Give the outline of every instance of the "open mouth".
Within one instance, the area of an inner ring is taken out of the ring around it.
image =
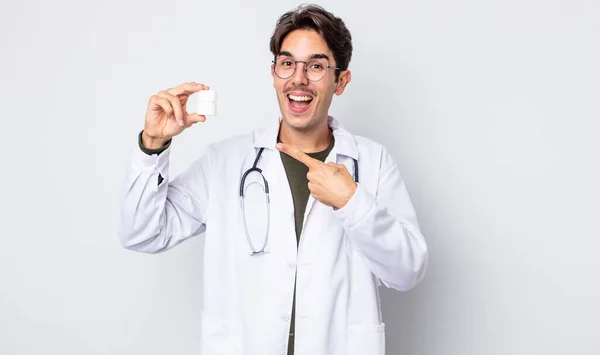
[[[313,100],[313,97],[309,95],[296,95],[288,94],[288,98],[290,110],[295,113],[299,114],[303,113],[307,111],[310,105]]]

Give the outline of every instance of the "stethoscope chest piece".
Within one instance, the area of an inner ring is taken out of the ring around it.
[[[266,254],[270,253],[270,248],[266,247],[265,246],[264,250],[260,251],[261,250],[255,251],[249,250],[248,253],[248,255],[253,256],[257,255]]]

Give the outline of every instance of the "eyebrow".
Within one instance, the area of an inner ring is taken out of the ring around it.
[[[329,58],[326,54],[322,53],[315,53],[317,54],[312,54],[309,59],[325,59],[329,60]],[[291,53],[286,51],[283,51],[279,53],[279,56],[283,56],[294,57]]]

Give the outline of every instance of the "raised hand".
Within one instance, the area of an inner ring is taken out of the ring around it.
[[[142,142],[145,147],[150,148],[159,148],[166,142],[173,137],[179,134],[185,129],[198,122],[205,122],[206,116],[193,113],[188,113],[185,108],[189,96],[201,90],[209,90],[209,87],[202,84],[194,83],[186,83],[176,87],[161,91],[150,97],[146,114],[144,130],[142,136]]]
[[[335,209],[343,208],[353,195],[357,187],[356,183],[344,165],[333,163],[324,163],[307,155],[299,150],[279,142],[276,146],[278,150],[288,155],[305,164],[310,169],[307,175],[308,181],[308,187],[313,197],[327,206],[331,206]]]

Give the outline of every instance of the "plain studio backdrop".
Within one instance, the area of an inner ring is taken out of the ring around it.
[[[335,98],[330,112],[349,130],[385,144],[401,168],[430,248],[430,264],[425,280],[409,293],[382,290],[388,354],[413,355],[600,354],[600,164],[598,160],[600,120],[600,6],[597,1],[495,0],[420,1],[415,0],[352,2],[338,0],[319,3],[345,20],[353,36],[352,81],[344,94]],[[293,1],[73,1],[3,1],[0,16],[1,181],[0,314],[0,355],[66,354],[196,354],[199,346],[203,237],[195,238],[161,255],[146,255],[122,249],[116,231],[116,215],[125,172],[151,95],[190,80],[209,84],[218,93],[218,115],[174,138],[171,171],[176,176],[203,153],[206,145],[277,119],[279,112],[270,74],[269,40],[278,17],[299,4]]]

